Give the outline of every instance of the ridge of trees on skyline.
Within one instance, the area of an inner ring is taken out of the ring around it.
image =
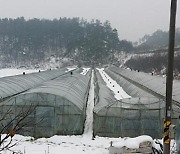
[[[133,51],[132,43],[125,40],[120,41],[117,30],[111,27],[109,21],[102,23],[98,20],[93,20],[90,22],[84,19],[76,18],[61,18],[52,20],[44,19],[38,19],[36,18],[28,20],[25,20],[23,16],[15,19],[7,18],[0,19],[0,46],[1,60],[8,63],[13,61],[16,65],[21,61],[31,61],[35,63],[42,60],[46,57],[53,54],[57,56],[66,57],[70,57],[75,60],[79,59],[88,63],[97,62],[103,63],[116,52],[121,51],[129,52]]]
[[[139,40],[140,45],[137,46],[136,51],[145,50],[143,51],[147,50],[145,51],[156,49],[161,49],[166,48],[168,47],[169,39],[169,32],[167,31],[158,30],[156,31],[152,34],[150,35],[145,34],[147,35],[145,35],[141,38]],[[175,46],[180,46],[180,28],[176,28],[175,41]]]

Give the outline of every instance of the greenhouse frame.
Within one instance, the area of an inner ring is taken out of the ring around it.
[[[125,79],[131,83],[132,84],[155,96],[160,98],[165,99],[166,95],[166,78],[161,77],[156,75],[150,75],[146,73],[134,71],[133,70],[118,68],[113,66],[108,68],[111,71],[117,74],[121,77]],[[174,103],[178,106],[180,107],[180,81],[176,80],[173,80],[173,92],[172,96],[173,102]]]
[[[7,98],[14,95],[19,94],[28,90],[32,88],[37,86],[46,81],[52,80],[60,76],[69,73],[65,71],[68,69],[64,68],[61,68],[63,69],[56,70],[52,70],[44,71],[36,73],[32,73],[23,75],[19,75],[11,76],[0,78],[0,102],[4,101]]]
[[[110,92],[105,83],[102,79],[99,73],[96,70],[95,89],[96,93],[98,93],[99,98],[96,98],[96,101],[94,109],[94,135],[113,137],[135,137],[140,135],[144,135],[144,134],[152,136],[154,138],[162,138],[163,131],[163,127],[165,108],[165,104],[164,99],[156,97],[152,94],[139,87],[131,82],[105,68],[106,73],[120,84],[127,93],[133,97],[131,98],[127,98],[119,100],[115,100],[112,92]],[[173,104],[173,112],[172,121],[175,122],[180,112],[179,107],[175,104]]]
[[[4,120],[4,125],[11,121],[11,117],[15,117],[15,120],[11,122],[12,127],[17,124],[17,121],[25,114],[20,114],[30,112],[20,125],[24,125],[22,129],[18,133],[25,135],[29,135],[33,136],[37,138],[42,137],[50,137],[55,134],[64,135],[82,134],[83,132],[85,117],[85,112],[87,99],[88,95],[91,71],[90,71],[86,76],[76,73],[71,74],[67,74],[53,80],[43,83],[39,86],[11,98],[5,101],[0,104],[0,110],[1,116],[7,113],[8,110],[11,109],[11,111],[6,120]]]

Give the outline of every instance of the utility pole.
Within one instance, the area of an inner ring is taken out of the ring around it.
[[[163,142],[164,142],[163,154],[170,154],[170,144],[171,140],[169,137],[169,126],[171,125],[171,121],[172,103],[172,96],[173,78],[173,74],[174,56],[174,52],[175,36],[175,32],[176,16],[177,0],[171,0],[171,8],[170,21],[169,36],[169,40],[168,57],[168,66],[167,70],[166,87],[166,111],[165,115],[164,130],[164,138]]]

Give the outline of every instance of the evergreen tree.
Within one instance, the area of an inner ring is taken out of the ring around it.
[[[122,50],[130,52],[129,51],[133,50],[132,44],[124,40],[122,41],[119,40],[117,30],[112,28],[109,21],[102,23],[98,20],[93,20],[90,22],[85,21],[87,20],[76,18],[63,18],[51,20],[33,18],[35,19],[26,20],[22,17],[15,19],[8,18],[0,19],[0,50],[1,54],[5,61],[12,62],[12,61],[16,64],[23,61],[31,61],[35,63],[44,59],[47,55],[51,54],[55,54],[59,56],[63,56],[72,57],[75,59],[81,59],[90,63],[96,61],[101,63],[106,62],[107,57],[111,56],[115,52]]]

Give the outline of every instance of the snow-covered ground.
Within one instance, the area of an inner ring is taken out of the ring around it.
[[[41,138],[37,140],[32,139],[34,138],[28,137],[24,137],[19,135],[15,135],[13,141],[13,143],[17,143],[17,145],[12,148],[13,151],[18,152],[18,151],[24,154],[72,154],[108,154],[108,148],[110,141],[110,139],[108,138],[100,138],[98,137],[93,140],[90,139],[83,136],[54,136],[50,138]],[[1,154],[11,154],[13,153],[9,151],[5,151]]]
[[[19,135],[15,135],[13,139],[13,143],[17,143],[18,144],[11,149],[11,150],[16,152],[20,152],[23,154],[74,154],[109,154],[109,150],[108,149],[110,146],[111,141],[113,141],[114,145],[120,147],[126,146],[130,148],[133,147],[138,147],[138,144],[142,142],[143,141],[154,141],[148,136],[143,136],[136,138],[115,138],[95,137],[94,140],[93,140],[83,136],[54,136],[50,138],[42,138],[35,140],[31,137],[26,137]],[[10,151],[5,151],[1,154],[12,154],[12,152]]]
[[[0,77],[10,76],[23,74],[24,71],[26,74],[29,73],[37,72],[40,70],[32,70],[18,69],[0,69]]]
[[[14,153],[12,151],[18,152],[21,154],[75,154],[109,154],[109,148],[111,143],[113,143],[113,146],[120,147],[126,146],[129,148],[133,148],[138,147],[140,142],[145,141],[150,141],[154,143],[154,142],[151,137],[147,136],[142,136],[135,138],[114,138],[100,137],[96,136],[96,137],[92,139],[93,131],[93,114],[94,98],[93,100],[94,94],[94,90],[93,77],[92,75],[91,82],[91,83],[89,95],[89,99],[87,105],[86,120],[85,125],[84,134],[79,136],[59,136],[55,135],[50,138],[41,138],[36,140],[32,137],[28,137],[22,136],[17,134],[13,137],[12,144],[16,143],[16,145],[10,149],[11,150],[1,152],[1,154],[10,154]],[[12,75],[20,73],[20,74],[24,71],[29,72],[26,70],[18,70],[13,69],[13,71],[9,71],[9,69],[3,69],[5,70],[0,70],[0,73],[6,76]],[[111,80],[112,84],[108,85],[110,86],[115,85],[115,88],[117,85]],[[109,77],[101,70],[100,72],[104,74],[103,76],[106,76],[109,80]],[[123,94],[123,98],[128,97],[130,97],[128,95],[124,94],[124,91]],[[38,70],[32,70],[32,72],[36,72]],[[154,145],[158,148],[160,147],[156,145]]]
[[[104,68],[98,69],[97,67],[97,69],[100,73],[100,74],[107,85],[114,93],[115,98],[118,100],[126,98],[131,98],[131,96],[127,94],[119,84],[108,75],[107,74],[106,72],[105,74]]]

